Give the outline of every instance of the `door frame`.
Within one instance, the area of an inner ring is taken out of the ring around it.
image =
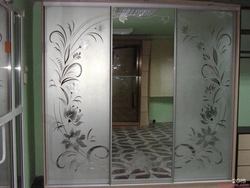
[[[21,187],[25,187],[26,183],[25,181],[25,177],[24,146],[24,142],[23,137],[24,133],[23,126],[23,114],[24,110],[23,103],[23,61],[22,50],[23,42],[22,38],[23,24],[24,11],[21,10],[15,6],[11,4],[7,4],[3,2],[0,2],[0,5],[7,9],[10,13],[10,21],[9,25],[10,30],[9,32],[10,36],[11,50],[10,48],[11,53],[10,57],[11,57],[10,63],[13,68],[11,68],[11,84],[10,82],[12,92],[9,96],[11,100],[11,111],[0,118],[0,123],[3,127],[8,121],[10,124],[10,148],[11,157],[10,162],[10,172],[11,170],[10,182],[12,187],[18,187],[17,161],[22,161],[20,162],[21,174]],[[20,66],[19,70],[20,72],[20,83],[19,81],[21,97],[20,97],[19,106],[16,106],[16,102],[15,97],[16,99],[15,86],[16,88],[15,71],[16,67],[14,68],[15,64],[16,54],[18,57],[18,63]],[[19,141],[21,141],[19,150],[20,150],[21,159],[18,159],[17,156],[16,134],[17,132],[16,128],[17,124],[16,119],[19,115],[21,119],[20,121],[21,125],[20,130],[20,137],[21,137]],[[17,43],[21,46],[17,46],[20,48],[17,52],[14,47],[15,45],[14,34],[15,14],[18,14],[20,21],[18,28],[19,32],[18,38],[19,42]]]
[[[136,65],[138,73],[137,73],[139,78],[141,78],[141,67],[142,61],[141,54],[141,50],[142,44],[141,46],[141,41],[137,40],[114,40],[113,38],[113,45],[130,46],[137,46],[137,50]],[[140,103],[141,95],[141,79],[139,79],[138,88],[138,93],[137,102],[138,108],[137,117],[138,121],[134,122],[113,122],[112,120],[112,126],[118,127],[127,126],[140,126],[140,122],[141,120],[140,116],[141,110],[141,101]],[[113,104],[112,106],[112,112],[113,110]],[[113,56],[112,58],[111,57],[113,63]],[[113,74],[112,75],[113,77]]]

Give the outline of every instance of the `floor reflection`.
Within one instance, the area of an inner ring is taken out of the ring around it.
[[[113,128],[112,153],[112,178],[116,180],[121,179],[148,179],[167,178],[171,178],[172,158],[172,123],[155,123],[146,128]]]

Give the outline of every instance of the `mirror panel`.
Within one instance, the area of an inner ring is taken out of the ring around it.
[[[113,48],[113,60],[115,65],[113,71],[113,115],[116,114],[115,108],[116,102],[114,99],[120,98],[124,100],[127,98],[127,102],[122,103],[126,105],[130,103],[129,98],[124,95],[124,92],[115,92],[118,80],[117,75],[117,69],[119,69],[116,62],[119,62],[118,58],[125,57],[122,65],[129,68],[125,69],[133,75],[138,71],[138,78],[134,79],[134,83],[139,82],[139,91],[135,100],[140,102],[138,107],[139,115],[139,124],[131,124],[127,121],[123,121],[119,126],[113,122],[112,135],[112,183],[140,183],[142,180],[147,183],[156,182],[171,182],[172,174],[172,153],[173,125],[172,121],[173,99],[174,35],[174,9],[131,7],[115,7],[113,10],[113,43],[116,48],[117,40],[124,51],[131,46],[131,41],[140,45],[140,49],[138,58],[138,70],[133,69],[134,65],[129,66],[133,60],[133,56],[121,51],[121,55],[117,53],[116,49]],[[132,82],[131,78],[125,78],[122,83],[126,84],[128,80]],[[125,112],[120,115],[120,117],[124,116],[129,113]]]

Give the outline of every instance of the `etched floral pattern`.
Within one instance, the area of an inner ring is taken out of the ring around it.
[[[199,110],[200,118],[198,127],[191,126],[191,133],[189,134],[189,140],[190,142],[177,145],[175,151],[176,158],[181,162],[176,165],[176,168],[182,168],[186,165],[192,162],[195,162],[199,168],[205,168],[207,164],[214,162],[215,164],[219,164],[223,162],[223,153],[217,148],[217,143],[221,142],[218,135],[224,129],[228,128],[227,122],[225,118],[227,111],[226,105],[227,99],[226,97],[227,89],[231,86],[228,73],[225,69],[225,65],[229,63],[224,60],[224,54],[227,53],[228,47],[232,45],[232,41],[231,36],[226,33],[224,28],[219,29],[214,26],[209,27],[210,38],[207,38],[188,25],[183,25],[181,30],[184,37],[183,40],[184,43],[189,43],[195,46],[200,55],[201,64],[201,70],[200,74],[204,81],[204,91],[200,102],[203,107]]]
[[[126,24],[126,20],[127,22],[129,19],[129,17],[135,17],[139,19],[148,19],[156,17],[160,19],[163,23],[163,24],[167,24],[170,20],[170,16],[166,15],[157,14],[156,11],[157,13],[156,9],[147,10],[150,11],[148,12],[152,11],[151,13],[145,16],[144,17],[145,12],[144,14],[145,9],[142,10],[138,9],[130,12],[122,12],[118,11],[118,13],[115,9],[113,16],[113,18],[118,18],[118,19],[121,23]]]
[[[55,55],[49,58],[55,68],[54,70],[55,76],[49,79],[49,87],[54,97],[54,107],[53,112],[54,122],[50,125],[57,134],[60,132],[62,139],[57,141],[64,146],[65,151],[60,154],[56,160],[56,166],[61,169],[66,168],[66,167],[74,170],[74,172],[80,172],[82,168],[86,167],[94,169],[100,167],[101,160],[108,158],[109,154],[109,149],[105,146],[101,144],[98,144],[98,139],[94,134],[94,127],[89,130],[84,129],[83,98],[79,85],[84,81],[82,77],[83,71],[83,65],[85,62],[82,57],[86,55],[85,51],[89,48],[91,48],[91,44],[103,42],[102,32],[106,29],[103,25],[103,19],[96,20],[91,18],[77,27],[73,21],[64,25],[57,25],[59,30],[55,30],[50,33],[48,40],[54,48]],[[100,157],[100,153],[91,154],[100,149],[105,152]]]
[[[79,148],[82,147],[88,147],[84,144],[83,140],[85,140],[85,136],[84,134],[80,135],[81,130],[74,131],[73,127],[69,134],[65,133],[64,136],[67,138],[62,141],[62,144],[64,144],[66,149],[70,149],[68,148],[72,147],[77,151],[79,151]]]
[[[217,115],[217,107],[213,107],[213,105],[208,105],[203,108],[202,109],[201,111],[203,112],[201,113],[200,114],[202,118],[201,122],[204,124],[206,124],[210,123],[214,121]]]
[[[217,132],[215,131],[212,132],[210,127],[208,127],[207,130],[203,128],[201,129],[202,133],[198,133],[197,136],[198,140],[199,139],[197,143],[195,144],[200,145],[202,144],[203,149],[204,148],[208,146],[209,145],[213,146],[214,147],[216,142],[220,140],[215,136]]]

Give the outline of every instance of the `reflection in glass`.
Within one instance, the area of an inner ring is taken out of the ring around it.
[[[137,76],[138,74],[138,58],[139,46],[135,45],[136,46],[129,45],[127,46],[115,46],[113,49],[113,76]]]
[[[12,68],[10,60],[11,54],[10,55],[11,50],[9,30],[9,26],[10,20],[9,21],[10,15],[10,14],[4,7],[0,5],[0,22],[2,27],[0,27],[0,107],[1,105],[0,112],[0,117],[10,112],[11,108],[11,68]]]
[[[113,48],[113,81],[112,85],[113,89],[112,98],[112,111],[113,109],[112,118],[112,122],[138,122],[138,104],[139,91],[138,62],[138,58],[139,46],[132,46],[128,45],[123,47],[121,46],[117,46]]]
[[[250,95],[246,95],[245,93],[250,93],[250,81],[249,83],[250,78],[249,69],[250,71],[250,66],[249,59],[247,58],[241,58],[240,61],[240,67],[239,90],[239,102],[238,126],[242,127],[247,126],[250,121],[249,111],[248,110],[244,110],[247,109],[250,105]]]
[[[166,178],[171,178],[172,158],[172,123],[167,124],[165,123],[158,123],[154,124],[150,124],[149,127],[141,128],[125,128],[127,127],[120,128],[113,128],[112,151],[112,180],[127,180],[124,182],[136,180],[142,179],[149,182],[156,181],[156,182]]]
[[[250,11],[247,9],[241,9],[241,29],[244,30],[249,30],[250,28],[249,23]]]
[[[174,32],[174,9],[154,9],[140,8],[121,7],[114,8],[113,27],[114,33],[113,50],[112,105],[113,128],[112,129],[112,183],[135,183],[170,182],[172,177],[172,137],[172,133],[173,129],[172,124],[172,110],[173,102],[172,98],[173,90],[173,50],[174,44],[173,40]],[[129,35],[117,32],[127,28],[132,28]],[[133,43],[141,44],[139,50],[133,50]],[[166,103],[166,97],[170,98]],[[150,94],[151,88],[154,92]],[[171,112],[171,115],[166,113]],[[171,104],[167,105],[169,101]]]
[[[121,77],[123,76],[117,76],[113,77],[113,116],[113,122],[137,122],[138,120],[138,104],[137,99],[138,91],[138,87],[136,87],[138,84],[138,77]]]
[[[17,108],[20,104],[21,105],[22,98],[21,89],[22,86],[21,81],[21,58],[20,60],[21,56],[21,19],[20,15],[16,14],[15,15],[14,20],[15,18],[14,27],[14,52],[15,50],[14,57],[15,77],[15,105]]]

